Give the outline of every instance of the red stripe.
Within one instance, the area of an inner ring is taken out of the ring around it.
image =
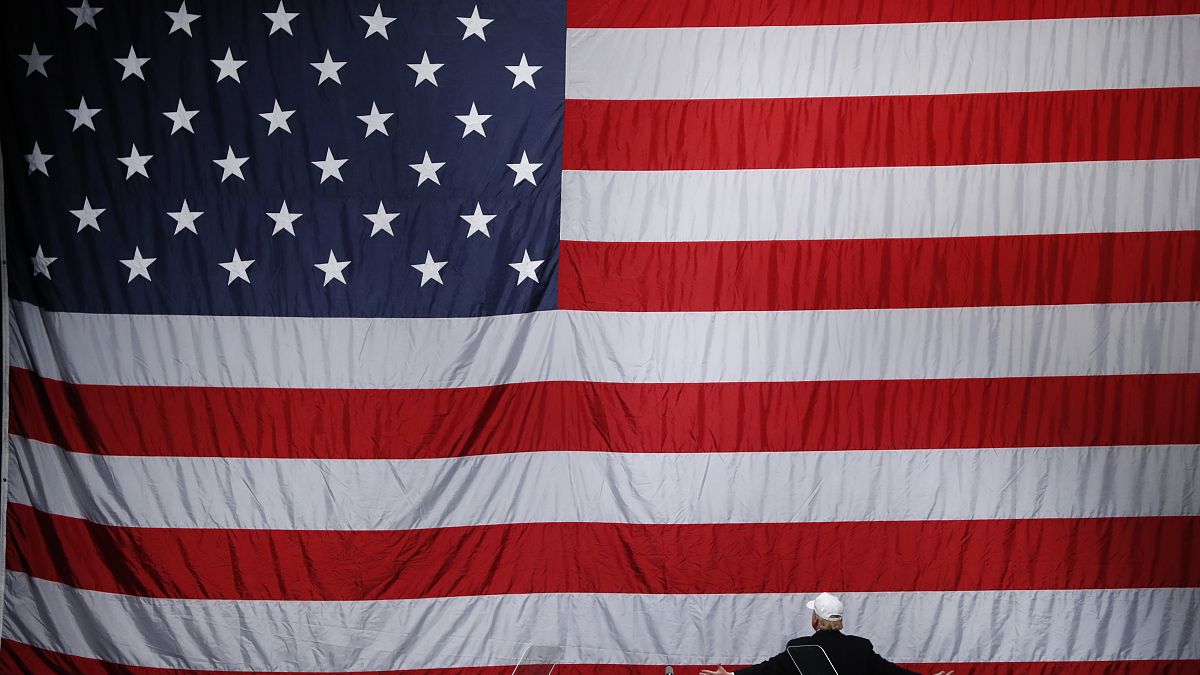
[[[75,451],[101,454],[355,459],[426,458],[551,450],[634,452],[768,451],[1007,447],[1200,443],[1200,374],[760,383],[639,384],[544,382],[446,390],[307,390],[71,385],[11,369],[11,432]]]
[[[1200,587],[1200,549],[1200,517],[955,521],[856,522],[775,524],[638,525],[598,523],[544,523],[395,531],[285,531],[111,527],[45,513],[15,502],[9,506],[8,569],[80,588],[129,595],[181,599],[356,601],[507,594],[566,593],[706,594],[803,593],[822,587],[851,592]],[[810,560],[815,549],[855,564],[813,569]],[[772,561],[770,565],[745,565],[747,559]]]
[[[1110,662],[990,663],[949,663],[905,664],[922,672],[936,672],[940,670],[955,670],[962,675],[1084,675],[1193,675],[1200,670],[1200,661],[1117,661]],[[0,647],[0,673],[28,673],[33,675],[71,673],[79,675],[212,675],[218,672],[222,675],[253,675],[246,671],[212,671],[124,666],[93,659],[54,652],[5,639]],[[609,664],[587,665],[563,664],[554,669],[554,675],[663,675],[663,665],[630,666]],[[394,671],[362,671],[362,675],[511,675],[513,667],[509,666],[467,667]],[[676,675],[696,675],[701,668],[709,668],[716,664],[699,665],[675,665]],[[328,672],[319,673],[310,672],[299,675],[335,675]],[[733,664],[723,664],[729,669]]]
[[[627,101],[567,100],[563,168],[581,170],[671,170],[915,166],[1185,158],[1200,157],[1200,87],[1090,91],[792,99],[665,100]]]
[[[636,28],[823,25],[982,21],[1166,15],[1200,13],[1200,2],[1193,0],[860,0],[853,2],[830,2],[826,0],[720,0],[705,2],[678,0],[568,0],[567,24],[572,28]]]
[[[985,237],[799,241],[745,241],[648,243],[563,241],[561,248],[559,299],[561,308],[604,311],[693,311],[869,309],[1191,301],[1200,300],[1200,231]]]

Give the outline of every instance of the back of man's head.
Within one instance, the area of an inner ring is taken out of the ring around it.
[[[843,615],[844,607],[839,598],[827,593],[822,593],[813,600],[808,602],[806,606],[813,611],[812,618],[812,628],[819,631],[841,631],[843,627]]]

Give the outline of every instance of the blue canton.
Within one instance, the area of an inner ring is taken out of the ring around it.
[[[150,2],[5,2],[2,35],[4,193],[11,297],[51,309],[78,312],[292,316],[441,317],[508,314],[552,309],[556,306],[564,96],[565,6],[563,2],[386,1]]]

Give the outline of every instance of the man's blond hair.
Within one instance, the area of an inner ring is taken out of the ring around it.
[[[829,630],[834,631],[839,631],[843,630],[843,619],[829,620],[814,614],[816,621],[817,630],[821,631],[825,631]]]

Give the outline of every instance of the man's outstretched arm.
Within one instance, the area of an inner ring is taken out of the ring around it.
[[[920,675],[919,673],[904,668],[884,658],[875,651],[873,646],[868,639],[868,645],[871,650],[871,658],[875,663],[875,667],[873,673],[876,675]]]
[[[701,670],[699,675],[794,675],[795,669],[787,653],[783,652],[761,663],[736,670],[731,673],[720,666],[713,670]]]

